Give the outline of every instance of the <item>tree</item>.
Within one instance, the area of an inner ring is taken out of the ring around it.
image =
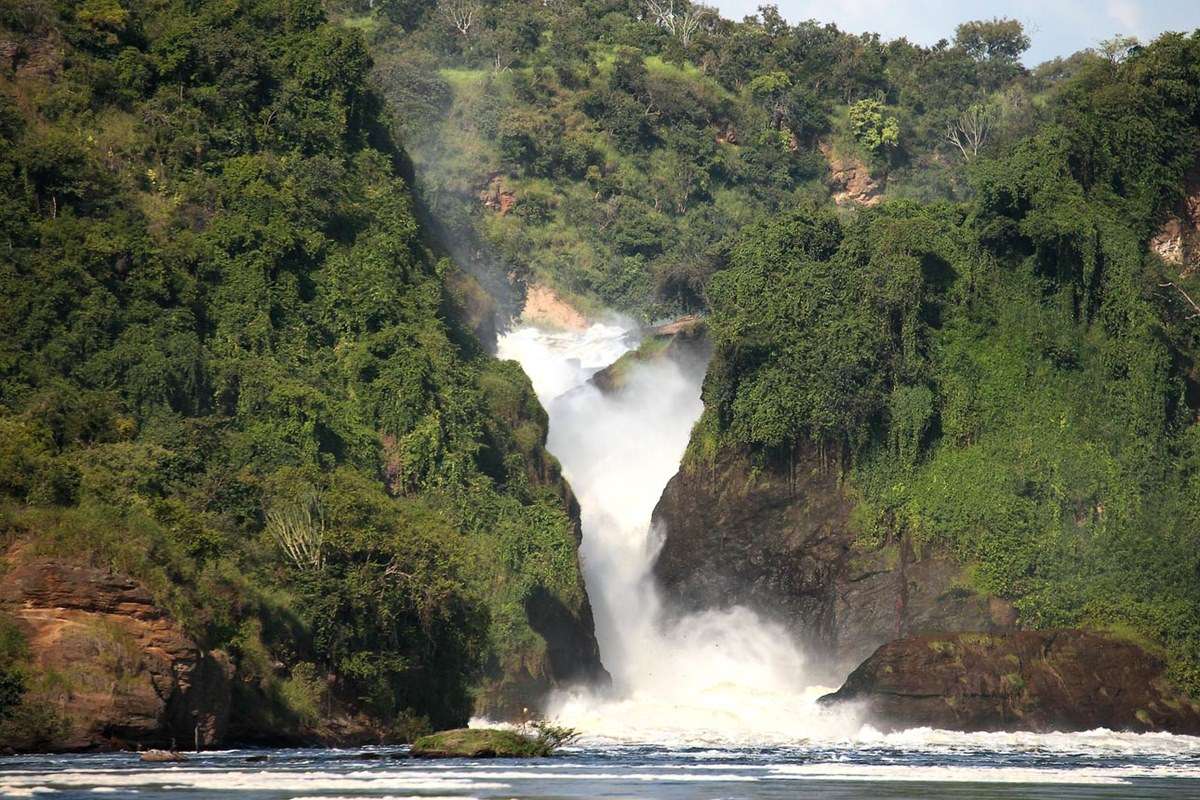
[[[966,161],[976,157],[986,141],[995,119],[993,107],[977,102],[948,122],[944,136],[945,140],[958,148]]]
[[[871,99],[864,99],[853,104],[849,110],[849,121],[851,132],[855,139],[872,153],[878,153],[887,148],[896,146],[899,142],[899,123],[896,117],[892,116],[885,117],[883,104],[879,100]]]
[[[1021,56],[1032,44],[1020,21],[1007,18],[995,18],[991,20],[977,20],[963,23],[956,27],[955,43],[977,61],[985,61],[1007,65],[1016,64]]]
[[[470,33],[473,25],[480,10],[480,6],[471,0],[438,0],[438,12],[462,37],[467,37]]]
[[[1097,52],[1114,65],[1121,63],[1140,49],[1140,42],[1136,36],[1117,35],[1100,43]]]
[[[683,7],[676,9],[675,0],[647,0],[647,10],[655,25],[668,31],[671,35],[676,36],[684,47],[688,47],[693,37],[709,19],[717,18],[713,9],[698,5]]]
[[[748,89],[752,97],[768,110],[770,117],[770,126],[775,129],[779,129],[783,122],[787,111],[787,98],[792,82],[787,73],[780,71],[775,71],[757,76],[748,84]]]
[[[297,569],[321,571],[324,560],[323,551],[326,527],[324,515],[318,498],[313,494],[277,504],[266,512],[266,528],[276,543],[289,557]]]

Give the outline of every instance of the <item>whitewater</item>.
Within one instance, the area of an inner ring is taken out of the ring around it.
[[[580,740],[549,760],[411,761],[401,748],[231,750],[198,754],[185,764],[144,764],[130,753],[0,757],[0,797],[44,797],[72,800],[102,796],[156,800],[217,797],[244,800],[431,798],[593,798],[872,800],[1000,800],[1087,800],[1200,798],[1200,737],[1094,731],[1079,733],[961,733],[924,728],[883,734],[850,710],[827,713],[814,700],[831,688],[810,684],[803,655],[782,631],[741,608],[675,618],[665,615],[650,573],[663,533],[650,528],[652,510],[683,456],[692,426],[701,413],[702,367],[685,368],[667,358],[650,359],[626,370],[621,392],[602,394],[588,379],[639,345],[639,328],[616,316],[579,331],[551,331],[520,325],[499,339],[499,356],[520,361],[550,417],[548,449],[557,456],[580,501],[583,528],[582,561],[603,660],[614,681],[608,692],[581,688],[551,697],[548,716],[583,733]]]

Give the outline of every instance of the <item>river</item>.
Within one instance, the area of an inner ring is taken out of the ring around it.
[[[340,750],[234,750],[201,754],[184,764],[143,764],[132,754],[15,757],[0,760],[0,796],[175,798],[216,797],[285,800],[292,798],[699,798],[721,800],[765,798],[971,798],[1200,798],[1200,737],[1096,731],[1070,734],[965,734],[924,729],[882,734],[850,709],[827,713],[814,700],[829,689],[806,680],[804,656],[781,631],[740,608],[675,618],[664,615],[650,572],[662,532],[650,529],[650,512],[684,454],[691,427],[700,414],[701,369],[684,369],[669,359],[650,360],[626,371],[623,391],[605,396],[587,382],[590,376],[637,345],[631,324],[615,318],[580,331],[554,332],[522,326],[501,337],[499,355],[521,361],[550,417],[549,449],[557,456],[580,501],[584,534],[581,555],[604,663],[614,678],[611,692],[572,691],[550,699],[552,717],[583,732],[580,740],[550,760],[413,762],[404,748]]]

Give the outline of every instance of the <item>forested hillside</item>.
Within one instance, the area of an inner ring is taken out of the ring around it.
[[[933,47],[783,19],[771,6],[740,22],[682,0],[25,0],[0,7],[0,710],[0,746],[84,748],[151,739],[131,707],[191,681],[213,695],[160,709],[188,737],[203,710],[207,740],[368,741],[463,723],[472,709],[513,716],[570,680],[604,681],[577,559],[578,507],[545,446],[547,419],[519,366],[487,356],[491,303],[468,273],[494,289],[545,283],[583,309],[610,307],[650,321],[687,311],[702,314],[714,344],[701,419],[669,500],[678,514],[754,501],[813,520],[841,566],[869,564],[869,577],[897,571],[908,603],[906,565],[923,561],[934,600],[970,605],[972,626],[996,610],[1006,628],[1101,627],[1166,654],[1176,681],[1200,692],[1200,134],[1200,35],[1169,34],[1144,46],[1124,37],[1030,70],[1019,62],[1029,36],[1014,20],[967,21]],[[732,513],[737,531],[693,519],[696,536],[737,536],[746,571],[792,565],[755,549],[771,535]],[[701,550],[667,532],[664,549],[681,575]],[[167,641],[187,656],[162,668],[144,655]],[[889,617],[841,621],[898,635]],[[698,499],[718,475],[738,480]]]
[[[416,163],[417,187],[438,226],[461,243],[461,259],[546,282],[584,303],[598,302],[654,317],[703,308],[705,280],[721,263],[723,238],[766,214],[834,195],[842,205],[876,204],[885,197],[956,199],[969,194],[967,163],[1031,131],[1058,79],[1078,68],[1078,58],[1027,71],[1018,60],[1030,41],[1019,24],[1006,19],[962,24],[953,40],[929,47],[849,33],[812,21],[789,24],[769,5],[757,17],[736,23],[694,3],[617,0],[530,2],[523,0],[415,0],[408,2],[336,4],[343,22],[365,31],[375,50],[381,87],[401,116],[402,136]]]
[[[547,421],[519,367],[492,360],[457,323],[447,282],[456,268],[432,254],[418,224],[381,99],[370,83],[371,57],[360,33],[328,22],[318,2],[40,1],[3,5],[0,24],[0,548],[10,584],[63,592],[56,576],[103,574],[58,569],[63,564],[98,567],[135,580],[202,651],[220,653],[233,681],[230,736],[274,740],[407,735],[424,727],[463,724],[474,705],[518,708],[557,680],[601,675],[575,552],[579,528],[573,500],[544,444]],[[43,748],[64,742],[95,696],[135,691],[146,668],[124,619],[93,613],[97,598],[56,599],[83,615],[59,620],[86,656],[59,669],[40,668],[43,627],[20,616],[21,599],[0,618],[0,744]],[[561,638],[548,644],[530,625],[537,614],[556,623]],[[549,651],[576,648],[575,662]]]
[[[759,222],[739,236],[725,267],[707,285],[718,355],[705,383],[706,416],[693,440],[691,457],[701,462],[732,446],[787,463],[807,442],[819,446],[827,468],[841,470],[854,498],[859,545],[907,536],[919,546],[947,547],[970,566],[969,588],[1013,601],[1022,624],[1031,627],[1092,626],[1115,629],[1166,646],[1179,679],[1200,688],[1200,386],[1197,382],[1196,264],[1164,261],[1148,244],[1166,215],[1177,206],[1200,154],[1200,37],[1168,35],[1119,63],[1093,56],[1059,91],[1037,131],[971,170],[974,199],[963,205],[890,203],[841,222],[828,209],[806,207]]]

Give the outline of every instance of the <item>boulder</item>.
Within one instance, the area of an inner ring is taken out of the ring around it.
[[[823,704],[855,702],[874,723],[886,729],[925,727],[967,731],[1079,731],[1099,728],[1139,732],[1162,731],[1192,735],[1200,734],[1200,704],[1169,681],[1162,657],[1134,642],[1104,633],[1070,629],[1047,631],[1022,631],[1002,635],[971,633],[907,637],[884,644],[849,676],[838,692],[821,698]]]
[[[818,145],[829,166],[829,176],[828,183],[834,202],[840,206],[851,205],[874,206],[882,202],[884,191],[884,180],[875,178],[871,173],[869,166],[855,158],[844,156],[836,152],[830,144],[823,142]]]

